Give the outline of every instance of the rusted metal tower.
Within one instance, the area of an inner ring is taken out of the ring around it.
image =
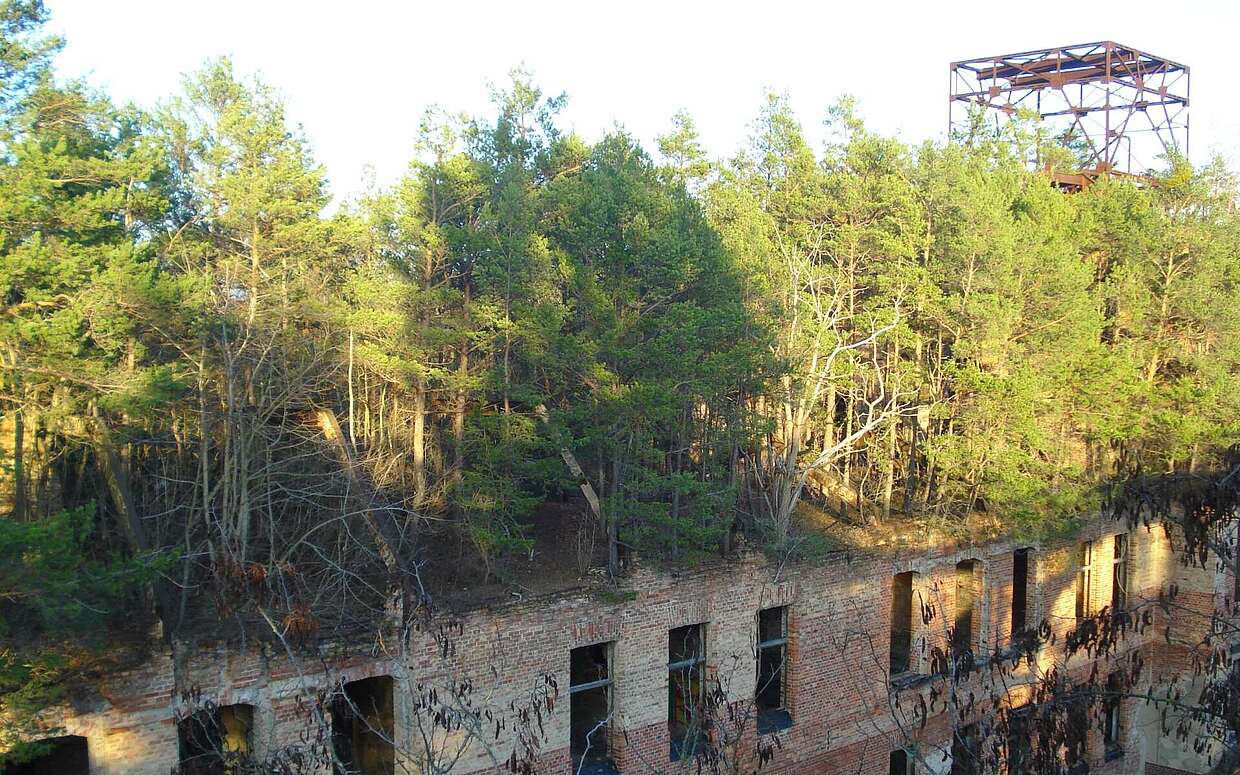
[[[1112,41],[1104,41],[953,62],[950,66],[949,129],[953,138],[970,129],[971,114],[980,108],[985,119],[999,124],[1025,109],[1047,121],[1061,138],[1075,145],[1083,157],[1082,184],[1101,173],[1114,172],[1141,175],[1159,166],[1159,157],[1171,152],[1187,155],[1189,138],[1189,67]]]

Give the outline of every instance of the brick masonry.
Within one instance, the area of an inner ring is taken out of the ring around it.
[[[577,590],[469,612],[446,660],[428,635],[419,632],[403,650],[381,642],[350,652],[293,658],[273,649],[240,652],[224,644],[187,653],[162,653],[138,670],[110,677],[93,697],[64,709],[63,728],[88,739],[92,774],[165,775],[178,765],[176,718],[182,691],[196,689],[220,704],[243,703],[255,707],[254,748],[267,751],[314,744],[313,696],[335,681],[390,674],[395,680],[395,728],[401,747],[396,772],[419,772],[412,757],[427,730],[416,707],[417,688],[471,681],[475,688],[471,701],[501,718],[525,703],[543,675],[552,677],[560,695],[553,709],[530,723],[544,733],[537,771],[559,775],[569,772],[569,652],[576,646],[612,642],[613,759],[623,774],[678,772],[668,755],[668,629],[705,623],[708,670],[741,706],[755,691],[756,612],[766,607],[789,606],[788,701],[793,726],[778,733],[780,746],[762,772],[887,774],[891,749],[905,739],[924,757],[922,771],[949,772],[950,717],[940,709],[921,726],[910,721],[918,687],[892,695],[887,673],[893,575],[907,571],[918,573],[916,590],[935,611],[935,619],[915,631],[915,661],[924,671],[931,647],[946,644],[948,623],[953,621],[957,562],[975,560],[973,632],[980,654],[1010,640],[1014,550],[1024,545],[999,541],[976,547],[947,547],[925,554],[834,553],[822,561],[775,567],[756,557],[671,574],[638,567],[615,593]],[[1110,603],[1114,523],[1094,525],[1074,540],[1033,547],[1029,568],[1029,622],[1048,620],[1059,644],[1075,623],[1076,540],[1094,540],[1091,604],[1096,611]],[[1185,603],[1209,612],[1231,576],[1182,567],[1169,536],[1142,528],[1130,533],[1130,588],[1133,598],[1156,595],[1174,581]],[[1201,757],[1161,737],[1160,719],[1135,704],[1123,711],[1123,757],[1104,763],[1101,733],[1092,730],[1089,748],[1093,773],[1202,771]],[[1151,679],[1191,672],[1187,650],[1203,634],[1188,620],[1173,624],[1170,644],[1157,626],[1125,648],[1142,649]],[[435,730],[429,737],[440,751],[463,751],[453,773],[490,771],[512,751],[514,726],[508,718],[496,741],[492,728],[480,731],[490,748],[468,743],[465,732]],[[1083,654],[1064,665],[1072,674],[1090,668]],[[1063,662],[1062,654],[1047,646],[1038,660]]]

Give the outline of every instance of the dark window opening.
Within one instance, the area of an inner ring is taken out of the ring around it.
[[[916,775],[914,760],[905,749],[896,749],[891,752],[889,760],[889,775]]]
[[[966,560],[958,563],[956,567],[955,618],[952,644],[954,653],[957,659],[967,653],[971,653],[973,645],[974,593],[976,562],[972,560]]]
[[[669,631],[669,651],[668,714],[671,758],[678,760],[693,756],[699,738],[704,732],[701,714],[705,698],[704,670],[705,666],[705,627],[701,623],[677,628]]]
[[[610,666],[612,649],[612,643],[601,643],[574,649],[570,652],[570,746],[574,773],[585,775],[602,775],[616,772],[611,759],[610,740],[613,679]]]
[[[892,677],[911,671],[911,663],[913,632],[913,582],[915,574],[911,572],[899,573],[893,577],[890,635],[890,673]]]
[[[333,767],[334,775],[391,775],[394,771],[394,740],[393,679],[385,675],[346,683],[331,705],[332,746],[336,761]]]
[[[1109,675],[1106,684],[1106,694],[1104,702],[1104,713],[1103,737],[1107,759],[1109,761],[1122,756],[1122,723],[1121,706],[1123,686],[1122,675],[1117,672]]]
[[[250,754],[253,723],[253,706],[237,704],[204,708],[178,722],[178,734],[180,765],[179,775],[233,775],[241,770]]]
[[[89,762],[87,738],[79,736],[63,736],[39,741],[34,757],[22,762],[11,762],[6,759],[0,759],[0,772],[4,775],[45,775],[52,772],[58,775],[89,775]]]
[[[952,751],[951,775],[981,775],[982,771],[980,756],[980,741],[978,725],[975,723],[964,726],[953,734]]]
[[[1008,710],[1008,724],[1006,744],[1007,752],[1007,775],[1032,775],[1034,762],[1032,737],[1033,733],[1030,714],[1030,707],[1025,707]]]
[[[1127,535],[1122,533],[1114,536],[1113,568],[1112,573],[1112,596],[1111,605],[1112,613],[1119,614],[1126,611],[1128,602],[1128,552],[1129,544]]]
[[[1234,556],[1232,562],[1233,583],[1232,610],[1233,615],[1240,614],[1240,527],[1237,527],[1237,534],[1233,542],[1233,550]]]
[[[1027,547],[1015,551],[1013,555],[1013,582],[1011,606],[1011,632],[1014,639],[1027,630],[1029,561],[1030,551]]]
[[[787,701],[787,664],[788,652],[787,619],[788,610],[785,606],[761,610],[758,615],[758,668],[756,694],[757,717],[757,730],[759,734],[765,734],[789,727],[792,721]]]
[[[1078,623],[1092,614],[1092,559],[1093,541],[1084,541],[1079,545],[1077,555],[1077,572],[1075,613]]]
[[[1067,710],[1065,726],[1065,759],[1069,775],[1078,775],[1089,772],[1088,757],[1088,742],[1090,723],[1087,703],[1084,698],[1071,700]],[[1084,690],[1078,690],[1082,695]]]

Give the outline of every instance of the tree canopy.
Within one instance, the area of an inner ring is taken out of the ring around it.
[[[1195,169],[1179,157],[1144,179],[1112,178],[1072,194],[1026,163],[1021,143],[1048,142],[1022,127],[953,144],[912,146],[870,131],[847,99],[828,110],[829,143],[815,150],[783,96],[759,106],[749,142],[727,161],[706,159],[690,116],[675,116],[655,155],[620,129],[593,140],[562,129],[556,119],[565,97],[544,94],[527,73],[515,71],[487,116],[427,115],[409,169],[397,184],[332,210],[326,175],[272,87],[211,61],[154,112],[116,105],[85,83],[58,81],[39,0],[0,1],[0,433],[3,451],[0,550],[17,541],[39,547],[51,590],[66,568],[119,580],[90,610],[150,607],[169,637],[188,637],[205,621],[289,638],[349,632],[430,597],[437,581],[480,586],[511,581],[535,558],[571,557],[576,574],[598,564],[617,574],[631,558],[672,564],[734,549],[739,540],[783,554],[811,547],[819,514],[865,528],[908,519],[960,534],[1058,531],[1100,507],[1099,486],[1119,467],[1188,474],[1214,466],[1240,437],[1240,220],[1235,177],[1219,162]]]

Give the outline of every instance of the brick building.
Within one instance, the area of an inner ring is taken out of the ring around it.
[[[1180,681],[1191,692],[1190,653],[1231,576],[1184,566],[1163,529],[1124,531],[1115,523],[1099,523],[1071,539],[1039,546],[999,542],[969,547],[945,547],[926,553],[834,553],[823,560],[777,567],[756,556],[674,574],[638,567],[615,588],[570,590],[468,612],[447,640],[416,632],[403,650],[385,641],[309,656],[224,644],[162,654],[131,673],[113,676],[93,695],[75,698],[61,721],[75,752],[95,775],[165,775],[195,750],[185,731],[186,692],[206,698],[221,719],[220,732],[256,753],[343,744],[366,772],[419,772],[418,753],[432,747],[460,773],[484,771],[510,756],[520,729],[516,717],[539,689],[559,695],[551,709],[530,716],[529,729],[541,729],[537,772],[568,773],[584,757],[582,772],[676,773],[687,735],[684,697],[717,685],[733,706],[753,710],[737,748],[754,755],[758,727],[779,740],[762,772],[815,773],[968,772],[957,758],[988,741],[953,736],[952,729],[974,729],[966,711],[929,701],[935,646],[944,646],[951,631],[981,655],[1010,643],[1014,629],[1046,620],[1061,645],[1079,616],[1126,599],[1152,598],[1175,583],[1179,604],[1206,616],[1177,616],[1124,642],[1145,659],[1144,682]],[[1203,772],[1208,754],[1164,736],[1162,712],[1131,700],[1107,712],[1103,730],[1091,721],[1085,750],[1090,773]],[[428,723],[427,691],[449,692],[465,683],[486,729],[440,728]],[[1042,669],[1058,663],[1071,674],[1090,670],[1089,657],[1080,654],[1065,663],[1060,645],[1046,645],[1036,655]],[[343,682],[355,716],[313,701],[324,689]],[[1029,668],[1012,671],[1004,702],[1019,707]]]

